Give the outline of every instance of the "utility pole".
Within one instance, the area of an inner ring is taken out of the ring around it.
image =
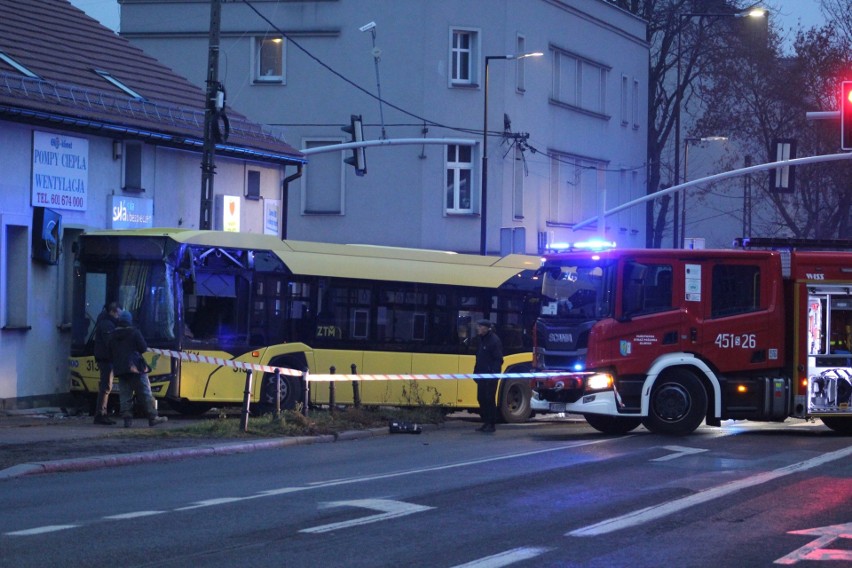
[[[381,50],[376,45],[376,23],[372,21],[358,29],[363,32],[369,31],[371,33],[372,41],[372,53],[374,60],[375,71],[377,83],[377,94],[379,103],[381,127],[381,139],[387,139],[383,113],[383,101],[381,95],[381,90],[379,68],[379,63],[381,55]]]
[[[743,238],[752,236],[752,179],[750,174],[743,176],[743,217],[742,234]],[[744,159],[744,167],[748,168],[752,166],[752,155],[746,155]]]
[[[218,77],[220,27],[221,13],[221,0],[211,0],[208,64],[205,116],[204,139],[202,165],[202,177],[199,224],[199,230],[212,230],[213,200],[213,192],[215,169],[214,159],[216,142],[214,132],[217,124],[220,109],[218,108],[220,92]]]

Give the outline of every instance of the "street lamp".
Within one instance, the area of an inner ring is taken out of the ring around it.
[[[484,95],[483,141],[482,145],[481,184],[481,200],[480,255],[487,255],[487,222],[486,218],[487,214],[487,167],[488,103],[489,63],[492,60],[517,60],[529,57],[539,57],[543,55],[542,51],[517,55],[511,54],[485,57],[484,76],[484,83],[483,87]]]
[[[682,54],[682,31],[685,21],[697,17],[730,18],[741,18],[745,17],[756,18],[765,17],[767,13],[765,9],[755,6],[735,13],[684,13],[678,15],[677,42],[677,52],[675,108],[675,137],[674,186],[680,185],[680,158],[681,136],[681,110],[683,90],[681,83],[682,68],[681,64]],[[680,191],[674,193],[673,213],[673,247],[677,248],[681,242],[678,225],[679,197]]]
[[[684,156],[683,179],[683,183],[688,182],[688,168],[689,144],[693,142],[727,141],[729,138],[722,136],[711,136],[709,137],[688,137],[684,139]],[[680,213],[681,213],[681,237],[679,247],[685,249],[686,237],[686,190],[682,190],[683,194]],[[682,192],[678,191],[676,195]]]

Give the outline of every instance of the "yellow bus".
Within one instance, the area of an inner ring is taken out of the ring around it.
[[[151,347],[186,354],[286,368],[313,373],[404,374],[473,373],[475,322],[483,317],[494,321],[505,350],[504,372],[530,372],[532,359],[532,328],[539,310],[538,257],[513,254],[502,258],[370,245],[346,245],[285,240],[269,235],[174,229],[125,230],[84,233],[75,246],[76,260],[70,374],[72,394],[95,398],[99,373],[92,355],[92,331],[102,306],[116,299],[131,314]],[[245,371],[222,364],[189,362],[183,357],[148,354],[153,392],[180,413],[202,413],[212,407],[241,404],[245,388]],[[449,410],[478,409],[473,380],[361,381],[361,404],[403,406],[438,405]],[[530,380],[505,380],[498,391],[502,418],[509,422],[525,421],[531,414]],[[252,404],[274,408],[276,388],[274,374],[256,375]],[[293,408],[304,396],[301,378],[281,375],[279,393],[281,408]],[[311,382],[310,405],[329,403],[329,384]],[[348,383],[337,383],[334,403],[353,403],[353,387]]]

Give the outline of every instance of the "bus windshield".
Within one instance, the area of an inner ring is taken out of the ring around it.
[[[574,263],[562,266],[546,266],[543,271],[542,288],[543,297],[541,315],[545,317],[552,317],[574,319],[600,319],[611,316],[613,303],[612,271],[610,266],[603,264],[585,264]]]
[[[84,297],[75,302],[75,309],[86,311],[74,318],[73,344],[78,352],[90,343],[97,317],[108,302],[117,300],[123,309],[132,313],[134,326],[138,327],[148,342],[153,345],[172,345],[176,338],[174,268],[161,262],[122,260],[98,266],[94,265],[77,275],[86,282],[77,289]]]

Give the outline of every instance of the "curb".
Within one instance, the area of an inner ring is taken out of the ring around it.
[[[0,471],[0,481],[31,475],[49,473],[86,471],[110,467],[175,460],[192,457],[227,455],[294,446],[356,440],[389,434],[389,429],[385,427],[372,429],[347,431],[335,434],[254,440],[247,442],[237,442],[134,453],[104,455],[20,464]],[[436,429],[436,425],[423,425],[429,426]]]

